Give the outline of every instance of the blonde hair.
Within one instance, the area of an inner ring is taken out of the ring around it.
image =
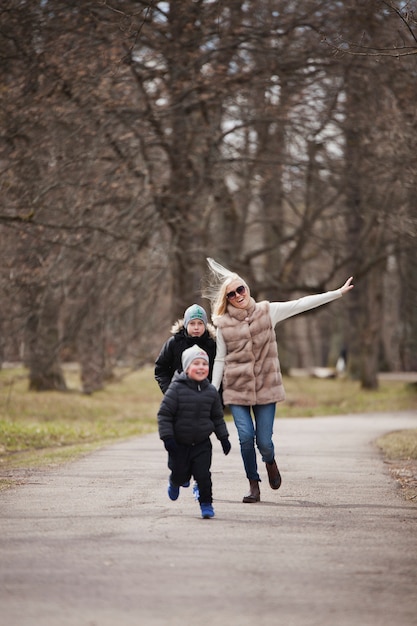
[[[225,314],[227,307],[227,300],[228,286],[235,280],[241,281],[248,290],[248,284],[236,273],[229,270],[208,256],[207,260],[211,273],[209,284],[205,287],[203,295],[210,301],[212,312],[212,317],[214,324],[216,318]]]

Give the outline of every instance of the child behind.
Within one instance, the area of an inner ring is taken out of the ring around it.
[[[158,423],[159,435],[168,453],[168,467],[171,471],[167,493],[172,501],[178,499],[180,487],[188,487],[192,476],[198,482],[201,512],[202,518],[210,518],[214,516],[212,504],[212,484],[211,475],[212,447],[210,436],[214,431],[220,441],[225,455],[230,452],[229,434],[224,420],[221,400],[217,391],[207,378],[209,370],[209,358],[206,352],[195,344],[182,353],[182,371],[176,373],[163,398],[158,414]]]
[[[183,319],[179,319],[172,327],[171,331],[172,335],[163,345],[155,362],[154,376],[162,392],[165,393],[174,375],[177,370],[181,371],[182,367],[181,359],[183,351],[196,344],[208,354],[209,358],[209,372],[208,377],[210,382],[216,349],[215,336],[215,328],[208,323],[207,314],[203,307],[194,304],[186,309]]]

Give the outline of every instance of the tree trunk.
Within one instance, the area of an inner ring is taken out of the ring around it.
[[[365,389],[374,389],[378,388],[378,360],[380,351],[383,302],[383,271],[379,268],[374,268],[361,283],[360,288],[365,294],[362,304],[363,308],[362,321],[360,335],[360,345],[361,349],[360,358],[360,363],[361,369],[360,374],[361,386]]]
[[[26,340],[25,344],[26,352],[24,362],[29,371],[29,390],[41,391],[57,390],[62,391],[66,390],[66,384],[59,357],[60,340],[58,326],[59,306],[56,298],[51,294],[45,293],[42,305],[38,308],[34,308],[33,312],[28,316],[26,327]]]
[[[79,349],[78,347],[79,360],[81,368],[81,380],[83,393],[89,395],[104,388],[104,384],[106,377],[105,343],[104,322],[103,317],[98,309],[98,299],[96,295],[90,293],[86,314],[83,319],[82,326],[77,337]]]

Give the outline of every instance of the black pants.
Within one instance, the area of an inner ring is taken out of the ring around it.
[[[178,444],[178,450],[173,454],[168,454],[168,466],[171,471],[170,479],[173,485],[180,486],[189,481],[193,477],[197,481],[200,495],[199,499],[200,503],[212,503],[212,483],[211,476],[212,446],[211,441],[209,438],[200,443],[190,446]]]

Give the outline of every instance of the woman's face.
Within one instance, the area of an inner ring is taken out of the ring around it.
[[[245,309],[248,307],[250,299],[250,293],[249,288],[240,280],[238,279],[231,282],[228,286],[226,292],[227,302],[236,308],[241,309]]]

